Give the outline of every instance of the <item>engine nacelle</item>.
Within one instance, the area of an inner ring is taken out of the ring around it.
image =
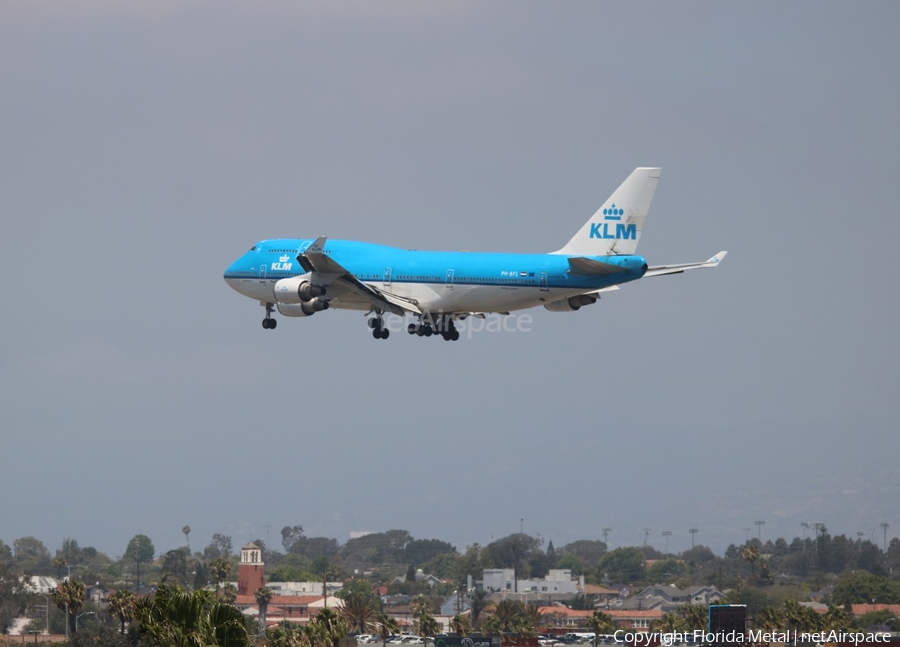
[[[597,297],[590,295],[578,295],[565,299],[549,303],[544,305],[545,309],[552,312],[564,312],[577,311],[583,306],[590,305],[596,303]]]
[[[276,282],[274,288],[274,297],[277,303],[288,304],[298,304],[310,301],[317,297],[325,296],[326,292],[326,287],[313,285],[310,280],[311,274],[305,274],[299,276],[282,279]]]
[[[305,317],[310,316],[315,313],[329,308],[329,303],[319,298],[316,298],[299,304],[285,304],[277,303],[276,307],[279,313],[285,316],[292,317]]]

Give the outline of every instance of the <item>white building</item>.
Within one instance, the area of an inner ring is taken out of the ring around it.
[[[570,569],[551,569],[545,578],[537,579],[523,579],[515,580],[515,571],[511,569],[485,569],[483,572],[482,589],[488,592],[505,591],[511,592],[516,591],[521,593],[528,592],[535,592],[549,595],[570,594],[576,594],[580,589],[578,580],[573,580]]]

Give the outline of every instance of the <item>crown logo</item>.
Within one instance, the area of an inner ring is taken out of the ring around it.
[[[613,203],[610,208],[604,208],[602,212],[604,216],[612,216],[617,218],[614,219],[618,219],[617,217],[621,216],[624,214],[624,210],[620,208],[617,208],[615,203]]]
[[[280,257],[279,261],[283,263],[288,262],[290,259],[289,255],[284,255]]]

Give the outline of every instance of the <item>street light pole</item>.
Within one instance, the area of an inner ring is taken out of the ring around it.
[[[754,523],[758,528],[758,539],[760,543],[760,547],[762,547],[761,538],[761,529],[765,522],[764,520],[758,520],[754,521]]]
[[[95,615],[95,612],[91,611],[92,612],[85,612],[76,616],[75,625],[75,630],[77,634],[78,624],[78,619],[84,616],[89,615]]]

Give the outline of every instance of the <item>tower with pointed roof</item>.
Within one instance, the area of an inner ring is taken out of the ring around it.
[[[260,547],[251,542],[241,549],[241,557],[238,569],[238,595],[254,595],[258,588],[265,586],[265,579],[264,564],[262,560],[262,551]]]

